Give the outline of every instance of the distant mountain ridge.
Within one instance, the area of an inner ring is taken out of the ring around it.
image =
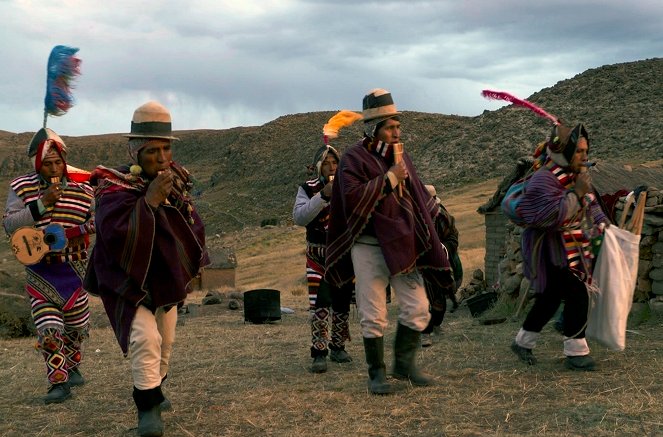
[[[257,225],[265,218],[289,222],[297,186],[307,178],[306,168],[322,143],[322,127],[336,111],[325,111],[282,116],[262,126],[212,130],[177,131],[180,141],[174,145],[175,159],[187,167],[196,178],[197,205],[211,234]],[[622,163],[637,163],[660,159],[663,155],[663,81],[663,57],[606,66],[588,70],[526,98],[569,124],[585,122],[591,137],[590,149],[591,159]],[[510,105],[495,111],[486,111],[477,117],[467,117],[405,111],[401,119],[405,149],[412,156],[420,176],[428,183],[434,184],[443,195],[445,189],[506,175],[520,156],[530,154],[536,144],[549,134],[550,123],[527,110]],[[99,164],[114,166],[127,162],[126,139],[119,134],[68,137],[60,132],[69,147],[69,164],[89,169]],[[16,134],[0,130],[0,172],[3,184],[11,177],[29,170],[30,164],[24,152],[33,133]],[[341,151],[361,139],[362,126],[359,122],[341,131],[332,144]],[[3,188],[0,200],[4,203],[6,192]]]

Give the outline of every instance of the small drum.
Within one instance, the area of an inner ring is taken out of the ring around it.
[[[256,324],[268,323],[274,321],[281,320],[280,297],[280,291],[271,289],[257,289],[244,292],[243,296],[244,300],[244,314],[245,322],[250,322]]]

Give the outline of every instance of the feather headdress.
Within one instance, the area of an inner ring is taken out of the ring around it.
[[[342,110],[330,118],[328,122],[323,127],[323,136],[325,144],[328,144],[328,140],[337,137],[340,129],[352,124],[363,117],[362,114],[347,110]]]
[[[56,116],[60,116],[66,113],[73,105],[72,83],[74,78],[80,75],[80,68],[81,60],[75,56],[79,49],[60,45],[53,47],[48,60],[47,71],[47,80],[46,93],[44,101],[44,120],[43,127],[46,127],[47,119],[48,115]]]
[[[517,106],[520,106],[528,109],[532,111],[537,115],[541,117],[550,119],[556,126],[561,123],[557,117],[546,112],[546,111],[530,102],[516,97],[506,92],[489,90],[483,90],[481,94],[484,98],[495,100],[502,100],[507,101]]]

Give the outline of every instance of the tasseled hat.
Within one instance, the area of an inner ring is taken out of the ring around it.
[[[589,135],[583,123],[577,124],[572,130],[561,123],[553,126],[550,137],[546,145],[550,152],[551,157],[555,162],[563,167],[568,166],[571,162],[575,153],[579,139],[584,136],[589,146]]]
[[[375,128],[383,121],[401,115],[397,109],[390,92],[384,89],[374,89],[364,96],[362,104],[362,112],[364,123],[364,131],[365,135],[372,138],[375,134]]]

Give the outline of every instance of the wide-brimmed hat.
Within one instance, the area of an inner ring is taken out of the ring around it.
[[[394,103],[390,92],[384,89],[373,89],[363,98],[362,109],[363,121],[367,122],[378,119],[386,119],[391,117],[400,115],[401,113],[397,111],[396,105]]]
[[[177,140],[178,138],[172,136],[171,115],[167,108],[155,101],[150,101],[137,108],[134,112],[131,124],[131,132],[123,136],[130,138],[155,138]]]

